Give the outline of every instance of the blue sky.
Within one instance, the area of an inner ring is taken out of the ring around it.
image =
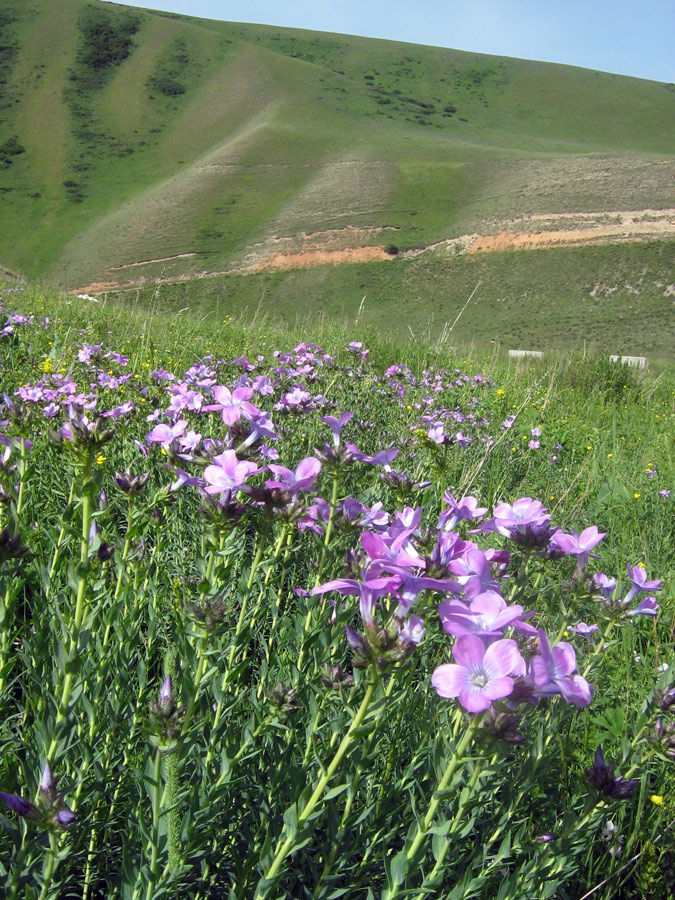
[[[390,39],[478,52],[577,65],[581,67],[675,83],[675,0],[486,0],[309,0],[239,0],[146,0],[126,5],[176,12],[213,19],[277,25]]]

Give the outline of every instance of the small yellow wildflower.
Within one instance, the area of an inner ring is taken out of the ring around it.
[[[640,494],[639,492],[635,492],[633,496],[634,496],[634,499],[639,499],[641,495]]]
[[[107,459],[107,458],[103,453],[99,452],[97,455],[96,460],[97,465],[103,465],[103,464]]]
[[[501,397],[505,395],[505,389],[501,388],[499,390],[498,388],[497,395],[499,397]]]
[[[591,446],[590,444],[586,446],[587,451],[591,451],[592,449],[592,444]]]
[[[39,366],[40,370],[46,374],[52,373],[54,370],[53,362],[50,357],[46,357]]]
[[[664,798],[663,795],[659,795],[653,794],[649,798],[652,803],[658,806],[662,806],[664,802]]]
[[[612,453],[608,453],[607,456],[608,460],[609,459],[613,458],[613,454]]]

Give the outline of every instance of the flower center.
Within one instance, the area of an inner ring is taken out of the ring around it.
[[[471,684],[474,688],[483,689],[487,685],[489,680],[487,676],[483,671],[479,669],[471,673],[470,680]]]

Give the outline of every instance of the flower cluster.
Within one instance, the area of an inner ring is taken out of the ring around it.
[[[57,791],[54,777],[50,764],[46,762],[43,769],[39,788],[37,804],[18,795],[0,792],[0,797],[8,808],[23,818],[36,824],[41,828],[48,831],[54,831],[70,826],[77,816],[65,803],[63,795]]]

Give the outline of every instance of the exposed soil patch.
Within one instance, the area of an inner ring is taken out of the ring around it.
[[[495,234],[476,236],[469,249],[470,253],[498,251],[517,249],[531,249],[572,244],[592,244],[607,241],[638,241],[645,237],[675,237],[675,210],[644,209],[635,211],[621,211],[597,213],[577,213],[537,214],[509,220],[503,223],[503,230]],[[536,231],[520,231],[523,225],[538,226]]]
[[[630,211],[536,214],[507,219],[495,224],[501,229],[491,234],[466,234],[401,252],[398,258],[413,258],[428,253],[445,256],[514,250],[525,250],[568,245],[588,245],[609,242],[637,242],[648,238],[675,239],[675,209],[643,209]],[[141,286],[148,283],[165,283],[230,274],[240,274],[264,271],[280,271],[321,266],[389,260],[396,258],[386,253],[382,245],[360,243],[384,238],[383,232],[397,230],[390,226],[347,227],[314,232],[303,232],[290,236],[271,236],[261,243],[249,247],[242,262],[225,271],[193,272],[171,277],[155,278],[135,277],[121,282],[109,280],[78,287],[78,291],[95,292]],[[111,272],[178,258],[188,258],[196,254],[187,252],[163,259],[147,260],[110,267]]]
[[[610,235],[596,230],[572,230],[563,232],[503,232],[493,235],[476,236],[470,248],[468,253],[490,252],[523,249],[533,249],[574,244],[586,245],[605,242]],[[622,235],[624,240],[639,241],[643,238],[632,235]]]
[[[258,267],[258,271],[281,270],[286,270],[323,265],[336,265],[346,263],[361,263],[376,260],[384,260],[390,258],[381,247],[375,246],[356,247],[331,250],[310,250],[296,253],[278,254]]]

